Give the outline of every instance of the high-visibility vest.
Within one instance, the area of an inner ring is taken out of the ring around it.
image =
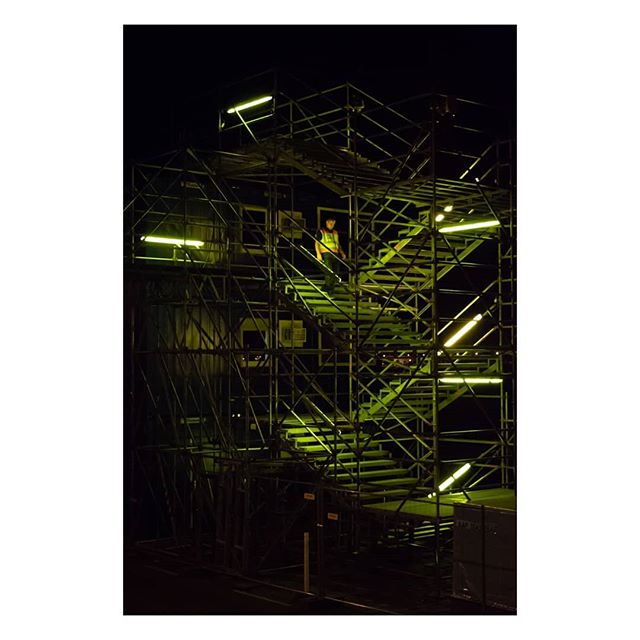
[[[320,252],[323,253],[329,252],[334,253],[339,253],[339,245],[338,232],[335,230],[330,231],[325,228],[319,230],[321,235],[320,240]]]

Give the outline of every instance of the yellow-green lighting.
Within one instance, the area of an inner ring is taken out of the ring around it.
[[[439,491],[442,491],[451,485],[454,481],[454,480],[453,476],[450,476],[442,483],[438,486]]]
[[[496,226],[500,224],[498,220],[487,220],[478,222],[452,226],[439,228],[441,233],[447,233],[477,229]]]
[[[464,465],[459,469],[455,472],[454,472],[452,478],[457,479],[467,472],[471,467],[472,466],[468,463]]]
[[[449,487],[455,480],[459,478],[472,468],[471,467],[470,463],[465,463],[464,465],[450,476],[439,485],[438,490],[442,491]],[[435,495],[434,493],[428,495],[429,498]]]
[[[481,314],[477,314],[473,319],[468,322],[463,327],[444,343],[444,347],[449,347],[453,345],[462,337],[472,329],[478,322],[481,318]]]
[[[453,205],[448,205],[444,207],[444,211],[447,213],[451,212],[453,209]]]
[[[498,384],[502,382],[502,378],[466,377],[445,377],[439,379],[441,383],[461,384],[465,383],[470,384]]]
[[[271,100],[273,96],[264,96],[254,100],[232,107],[227,110],[227,113],[230,114],[256,106],[267,102]]]
[[[444,214],[440,213],[441,214],[437,214],[435,218],[435,221],[438,222],[442,221],[444,218],[445,217]]]
[[[142,236],[141,240],[148,243],[163,244],[182,246],[188,246],[199,247],[203,246],[204,242],[197,240],[187,240],[178,238],[174,238],[155,236]]]

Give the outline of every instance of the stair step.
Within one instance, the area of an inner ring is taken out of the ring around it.
[[[361,491],[360,496],[362,502],[375,503],[379,503],[381,498],[384,500],[393,498],[397,499],[401,499],[408,495],[408,491],[405,489],[390,489],[386,490],[372,492]]]
[[[295,448],[299,451],[305,453],[325,453],[329,454],[331,450],[337,450],[346,449],[352,445],[342,442],[338,442],[337,444],[330,443],[326,443],[326,447],[320,444],[312,445],[303,445]]]
[[[362,452],[362,459],[367,460],[375,459],[376,461],[390,459],[390,454],[387,450],[380,448],[378,444],[377,448],[368,449]],[[357,455],[354,450],[344,450],[339,452],[338,450],[337,457],[342,463],[346,460],[356,461]]]
[[[331,427],[324,426],[320,427],[311,425],[307,427],[303,426],[292,427],[288,427],[285,429],[286,435],[294,437],[299,434],[306,434],[315,433],[321,437],[323,435],[333,435],[334,431]],[[345,425],[338,421],[338,427],[342,434],[348,433],[352,428],[350,424],[347,423],[345,418]]]
[[[308,428],[312,430],[329,430],[332,428],[324,423],[319,416],[307,414],[300,414],[297,416],[289,415],[281,422],[287,430],[294,430],[301,429],[305,430]],[[351,428],[347,417],[337,416],[337,423],[340,429],[345,428]],[[333,422],[333,414],[331,418]]]
[[[412,477],[404,477],[400,478],[391,478],[378,481],[367,481],[365,488],[367,492],[376,492],[384,490],[385,488],[405,485],[414,485],[416,482],[416,478]],[[342,485],[346,488],[353,489],[357,489],[357,483],[350,483]]]
[[[307,436],[301,436],[295,435],[289,438],[294,443],[300,448],[306,446],[306,443],[318,443],[318,439],[327,444],[331,446],[333,445],[334,434],[330,432],[330,433],[322,435],[318,435],[318,438],[311,435]],[[356,434],[353,432],[342,434],[336,436],[336,440],[346,442],[353,443],[356,438]]]
[[[394,468],[369,470],[359,473],[361,480],[367,480],[371,478],[383,478],[392,480],[406,475],[410,472],[406,469],[396,467]],[[335,479],[339,481],[344,480],[349,480],[353,477],[349,474],[343,473],[338,473]]]
[[[368,469],[374,467],[379,468],[394,467],[396,463],[392,459],[384,458],[379,459],[361,460],[359,463],[361,468],[364,467]],[[345,462],[341,460],[339,468],[351,469],[355,469],[358,465],[358,461],[354,460],[355,461]]]

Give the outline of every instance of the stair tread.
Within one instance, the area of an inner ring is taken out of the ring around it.
[[[322,452],[333,449],[333,448],[342,449],[353,446],[351,443],[338,442],[337,444],[331,443],[325,443],[325,447],[321,444],[311,445],[304,445],[296,447],[299,451],[304,452],[314,452],[318,451]]]
[[[416,484],[416,478],[412,477],[403,477],[401,478],[393,478],[376,481],[367,481],[367,489],[371,488],[377,491],[378,487],[382,489],[388,486],[405,485]],[[350,483],[343,485],[347,488],[356,488],[358,483]]]
[[[333,435],[334,429],[330,427],[319,427],[312,425],[304,426],[285,428],[285,435],[294,437],[298,434],[305,434],[310,435],[310,433],[314,433],[320,436],[323,435]],[[344,436],[350,434],[354,431],[350,424],[338,424],[338,428]]]
[[[377,448],[375,449],[368,449],[362,452],[362,458],[367,459],[390,459],[390,452],[384,449]],[[345,450],[337,452],[337,457],[340,461],[356,459],[357,455],[354,450]]]
[[[365,479],[378,477],[388,479],[389,476],[394,476],[397,474],[398,477],[408,474],[408,470],[400,467],[395,467],[391,468],[379,469],[373,470],[361,471],[359,475],[361,479]],[[338,473],[335,479],[346,478],[351,478],[352,475],[345,473]]]
[[[334,441],[334,437],[333,433],[319,435],[317,439],[313,436],[300,436],[296,435],[288,439],[293,443],[315,443],[319,440],[331,446]],[[342,441],[351,443],[352,445],[356,438],[356,434],[354,432],[346,434],[342,434],[335,436],[335,440],[338,442]],[[301,448],[306,445],[302,444]]]
[[[378,459],[366,460],[347,462],[341,461],[339,468],[344,468],[349,469],[356,468],[359,463],[361,467],[371,468],[369,467],[379,467],[386,468],[391,466],[395,466],[396,463],[390,458],[382,458]]]

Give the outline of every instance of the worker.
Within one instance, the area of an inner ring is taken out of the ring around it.
[[[339,262],[337,257],[339,254],[342,260],[346,260],[346,256],[340,245],[339,235],[335,228],[336,219],[330,217],[326,219],[324,227],[318,230],[315,243],[315,250],[318,261],[322,262],[326,269],[323,290],[328,293],[332,292],[339,278],[338,274],[339,270]]]

